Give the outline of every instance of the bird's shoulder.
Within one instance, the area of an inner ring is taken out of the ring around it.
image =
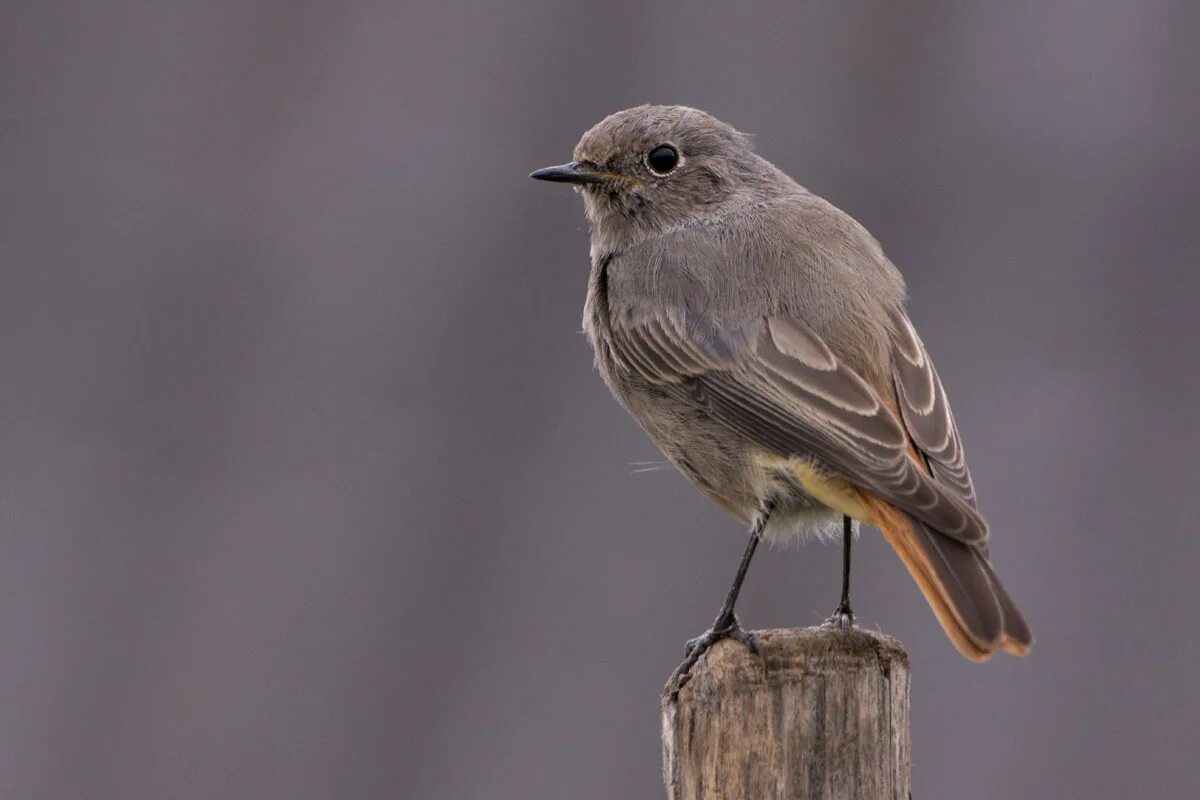
[[[607,251],[610,286],[614,292],[681,291],[691,286],[716,292],[750,288],[783,296],[802,288],[801,281],[833,283],[873,279],[875,291],[903,297],[903,280],[874,237],[850,215],[816,194],[800,191],[764,200],[744,202],[733,208],[697,217],[688,222],[643,236],[626,246]]]
[[[728,212],[705,217],[644,238],[628,246],[598,255],[594,262],[588,307],[603,310],[609,320],[633,322],[661,313],[683,313],[731,330],[779,314],[800,320],[824,339],[835,353],[847,355],[852,363],[861,364],[863,348],[880,348],[892,311],[903,306],[904,281],[872,236],[855,219],[824,199],[803,190],[758,202],[748,202]]]

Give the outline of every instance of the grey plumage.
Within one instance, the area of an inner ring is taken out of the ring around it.
[[[980,659],[998,647],[1022,653],[1032,637],[991,570],[985,543],[988,535],[944,390],[922,343],[904,312],[904,280],[867,231],[849,216],[809,192],[753,151],[750,138],[694,108],[646,105],[611,115],[585,134],[575,150],[575,163],[534,175],[579,184],[591,230],[592,264],[583,319],[601,375],[614,394],[672,462],[707,495],[749,525],[770,502],[764,535],[778,537],[833,530],[844,513],[879,525],[906,561],[960,651]],[[677,152],[676,165],[663,175],[650,168],[647,153],[665,146]]]

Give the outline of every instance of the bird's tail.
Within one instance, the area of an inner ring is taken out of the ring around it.
[[[1032,645],[1032,635],[1022,616],[995,574],[984,549],[966,544],[937,532],[909,515],[876,498],[864,496],[884,536],[900,556],[954,645],[967,658],[977,661],[987,660],[996,649],[1023,656]]]

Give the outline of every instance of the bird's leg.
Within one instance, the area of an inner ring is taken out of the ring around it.
[[[742,643],[757,655],[761,655],[760,645],[754,635],[742,629],[734,612],[734,608],[748,569],[775,502],[769,500],[764,506],[751,531],[750,537],[740,562],[732,585],[711,628],[702,635],[687,642],[685,650],[685,658],[674,673],[677,689],[686,683],[691,669],[702,655],[714,644],[722,639],[730,638]]]
[[[841,598],[839,604],[827,623],[843,630],[847,630],[854,626],[854,617],[850,603],[850,570],[853,526],[852,519],[848,516],[843,517],[843,565]]]

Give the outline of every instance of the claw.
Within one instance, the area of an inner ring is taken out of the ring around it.
[[[854,616],[852,611],[848,604],[842,604],[837,607],[831,616],[824,624],[835,628],[843,632],[849,631],[854,625]]]
[[[761,658],[763,656],[761,645],[757,637],[751,632],[738,627],[730,633],[729,638],[733,638],[741,643],[755,655]]]
[[[700,636],[688,641],[685,646],[685,659],[675,671],[673,678],[676,682],[675,692],[690,680],[690,672],[702,655],[718,641],[728,638],[740,642],[758,657],[762,658],[762,649],[758,639],[754,634],[743,629],[735,616],[724,620],[718,619],[714,626]]]

